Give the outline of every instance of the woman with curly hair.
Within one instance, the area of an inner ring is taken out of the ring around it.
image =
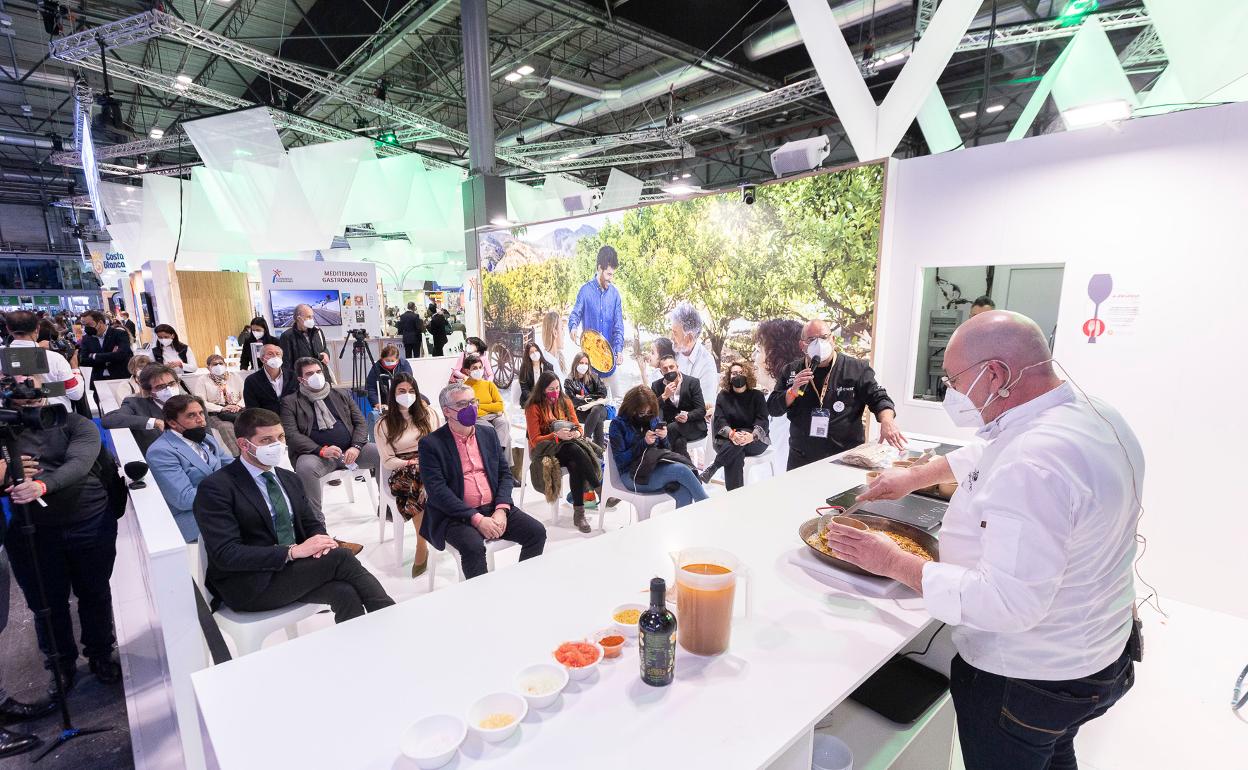
[[[754,333],[754,340],[756,344],[755,366],[760,368],[774,381],[782,370],[788,363],[803,357],[804,353],[800,343],[802,323],[791,319],[772,319],[759,324]]]
[[[734,362],[723,371],[720,391],[716,399],[712,432],[716,456],[699,478],[706,484],[722,466],[724,470],[726,488],[731,491],[744,485],[744,458],[763,454],[770,443],[768,414],[765,397],[758,388],[752,365],[743,360]]]

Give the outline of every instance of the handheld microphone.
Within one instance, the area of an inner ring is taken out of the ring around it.
[[[813,355],[811,358],[811,363],[809,368],[813,371],[815,369],[819,366],[821,360],[818,355]],[[806,391],[806,387],[804,384],[798,391],[798,396],[804,396]]]
[[[148,466],[145,462],[139,461],[125,462],[124,469],[125,475],[131,479],[128,489],[140,489],[146,487],[146,483],[141,480],[148,474]]]

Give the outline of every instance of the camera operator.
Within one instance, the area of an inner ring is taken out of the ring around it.
[[[62,425],[43,428],[24,426],[14,438],[26,478],[16,485],[11,467],[3,483],[12,504],[29,504],[28,514],[35,525],[34,546],[18,525],[11,526],[5,543],[16,579],[32,612],[42,611],[35,569],[41,574],[51,622],[35,624],[40,649],[46,657],[45,666],[53,671],[52,642],[54,638],[63,688],[67,693],[76,681],[79,651],[74,637],[69,604],[71,591],[77,599],[83,649],[91,671],[103,683],[115,683],[121,680],[121,669],[113,654],[114,637],[109,583],[116,553],[117,523],[102,482],[93,470],[101,449],[100,434],[92,421],[70,412]],[[7,408],[25,411],[24,418],[38,420],[38,410],[48,405],[38,377],[20,380],[4,380]],[[49,694],[55,694],[55,683],[49,687]],[[49,623],[53,639],[48,638]]]
[[[48,373],[41,377],[46,382],[64,382],[66,390],[66,395],[49,398],[49,404],[59,404],[65,407],[67,411],[75,411],[73,402],[80,400],[85,392],[85,384],[82,378],[75,373],[64,356],[53,350],[47,350]],[[31,311],[19,310],[8,314],[7,321],[12,340],[7,347],[14,348],[32,348],[40,346],[36,341],[39,325],[37,317]]]

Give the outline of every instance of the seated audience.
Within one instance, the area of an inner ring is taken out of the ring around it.
[[[293,392],[298,384],[297,378],[286,374],[281,346],[266,344],[262,349],[260,356],[261,367],[245,378],[243,390],[243,403],[249,407],[264,408],[279,414],[281,399]]]
[[[588,356],[583,352],[578,352],[572,359],[570,376],[564,380],[563,389],[575,408],[583,423],[585,434],[601,447],[605,447],[603,428],[608,398],[607,388],[596,372],[591,369]]]
[[[680,370],[675,356],[664,356],[658,365],[663,378],[655,381],[650,387],[660,402],[660,418],[668,426],[667,439],[672,451],[691,459],[687,444],[704,439],[707,434],[706,411],[702,386],[697,378],[684,376]]]
[[[338,623],[395,604],[374,576],[347,550],[326,534],[324,518],[315,502],[307,498],[296,474],[276,466],[285,452],[283,424],[278,415],[265,409],[245,408],[234,424],[240,457],[201,481],[193,508],[207,560],[206,586],[213,596],[213,610],[221,603],[237,611],[263,611],[277,609],[296,602],[329,604]]]
[[[321,363],[317,358],[305,357],[294,363],[299,382],[294,392],[281,399],[281,416],[291,462],[317,515],[321,513],[322,495],[321,478],[336,470],[346,469],[355,470],[357,466],[377,471],[380,465],[376,445],[368,441],[368,425],[354,399],[347,391],[333,388],[327,380]]]
[[[668,426],[659,419],[659,401],[652,389],[644,385],[638,385],[627,392],[611,425],[609,440],[612,458],[616,465],[621,485],[627,490],[642,493],[665,492],[673,497],[678,508],[708,497],[686,456],[672,451],[668,440],[670,433]]]
[[[189,346],[181,342],[175,329],[167,324],[159,324],[154,329],[156,343],[152,348],[152,357],[154,362],[166,365],[180,375],[194,372],[198,368],[194,354]]]
[[[139,372],[140,393],[124,399],[119,408],[102,416],[101,425],[107,429],[129,428],[141,452],[145,454],[150,445],[161,435],[165,427],[163,407],[168,400],[181,392],[176,374],[168,367],[161,364],[151,364]]]
[[[744,485],[744,458],[763,454],[770,444],[768,415],[765,395],[757,388],[753,366],[746,361],[736,361],[725,370],[720,390],[715,403],[713,422],[713,443],[716,453],[714,460],[703,472],[700,478],[703,483],[708,483],[719,468],[724,468],[726,489],[733,490]]]
[[[177,395],[168,400],[163,407],[166,430],[149,448],[145,455],[150,470],[186,542],[195,542],[199,536],[193,512],[193,504],[199,482],[232,461],[232,457],[208,432],[204,402],[199,396]]]
[[[74,403],[81,399],[87,390],[82,378],[74,372],[69,363],[62,355],[54,350],[48,349],[46,353],[48,372],[40,376],[44,383],[64,383],[66,395],[48,398],[48,404],[60,404],[68,411],[75,411]],[[12,340],[7,346],[11,348],[28,348],[41,347],[35,338],[41,325],[34,313],[22,309],[8,314],[7,319],[8,327]]]
[[[561,468],[568,470],[571,501],[574,513],[574,526],[584,534],[591,531],[584,514],[586,501],[596,503],[598,491],[602,484],[601,448],[585,439],[571,401],[562,394],[557,376],[554,372],[543,372],[525,407],[530,453],[530,474],[535,488],[545,492],[547,500],[552,502],[557,498],[562,486]]]
[[[371,407],[375,407],[388,402],[387,398],[393,379],[399,374],[413,375],[411,367],[407,360],[400,357],[398,346],[387,344],[380,351],[381,356],[372,366],[366,377],[366,396]]]
[[[509,451],[511,446],[510,427],[501,393],[493,382],[485,377],[482,359],[474,353],[465,357],[461,373],[463,380],[474,392],[478,401],[478,411],[479,421],[487,423],[494,429],[505,451]]]
[[[271,345],[280,346],[279,339],[270,332],[267,321],[263,316],[257,316],[251,320],[250,324],[237,336],[237,341],[242,350],[240,356],[240,369],[245,371],[260,367],[260,361],[253,359],[252,346],[257,343],[262,346]]]
[[[243,392],[244,383],[240,373],[227,371],[224,357],[219,354],[212,354],[207,360],[208,375],[196,379],[190,386],[192,394],[202,399],[207,413],[208,429],[216,431],[227,450],[236,449],[234,445],[233,423],[245,405]]]
[[[421,535],[437,549],[443,550],[448,542],[459,552],[463,574],[469,579],[487,572],[485,540],[505,539],[521,545],[520,561],[542,555],[547,533],[542,524],[512,504],[511,493],[514,483],[507,454],[492,430],[478,430],[476,399],[472,388],[462,384],[450,384],[439,394],[439,405],[446,423],[419,441],[420,471],[426,497],[425,515],[421,527]]]
[[[390,388],[384,416],[376,425],[376,441],[381,465],[386,475],[379,482],[387,485],[394,496],[398,515],[413,522],[417,537],[416,555],[411,572],[413,579],[424,573],[427,567],[428,547],[420,532],[425,510],[425,500],[419,460],[419,443],[421,438],[430,434],[440,423],[439,411],[428,406],[421,395],[417,384],[412,374],[397,374]]]
[[[466,339],[462,350],[451,370],[451,382],[464,380],[465,358],[470,355],[476,355],[480,357],[483,371],[484,379],[493,381],[493,371],[487,359],[486,354],[487,345],[481,338],[473,336]]]
[[[135,395],[141,393],[142,389],[138,381],[138,373],[148,365],[152,363],[152,359],[145,355],[134,355],[127,364],[127,370],[130,374],[127,383],[129,393],[125,395]]]
[[[522,406],[528,403],[530,396],[540,374],[547,371],[554,371],[553,367],[543,356],[538,346],[532,342],[524,344],[523,359],[519,370],[518,377],[520,383],[519,404]]]
[[[5,542],[13,573],[33,613],[48,612],[50,623],[34,622],[39,649],[45,657],[45,668],[60,676],[63,690],[69,693],[76,681],[79,652],[71,616],[71,593],[77,600],[77,617],[82,646],[91,671],[101,682],[111,684],[121,681],[121,667],[113,655],[114,637],[110,581],[116,554],[117,512],[110,503],[103,474],[117,472],[110,455],[101,452],[101,434],[91,420],[70,412],[61,426],[20,432],[15,439],[25,470],[25,480],[6,489],[12,504],[28,504],[35,529],[34,543],[15,526],[11,527]],[[7,402],[11,408],[40,407],[47,402],[42,398],[20,398],[17,389]],[[60,660],[52,663],[53,644]],[[49,694],[55,694],[55,683],[49,684]]]

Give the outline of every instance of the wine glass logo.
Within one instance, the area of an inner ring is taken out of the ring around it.
[[[1088,285],[1088,297],[1094,304],[1094,310],[1093,317],[1084,323],[1082,328],[1083,332],[1087,337],[1090,344],[1095,344],[1098,337],[1104,334],[1106,327],[1105,323],[1099,319],[1099,307],[1111,295],[1113,286],[1112,276],[1108,274],[1094,274],[1090,279]]]

